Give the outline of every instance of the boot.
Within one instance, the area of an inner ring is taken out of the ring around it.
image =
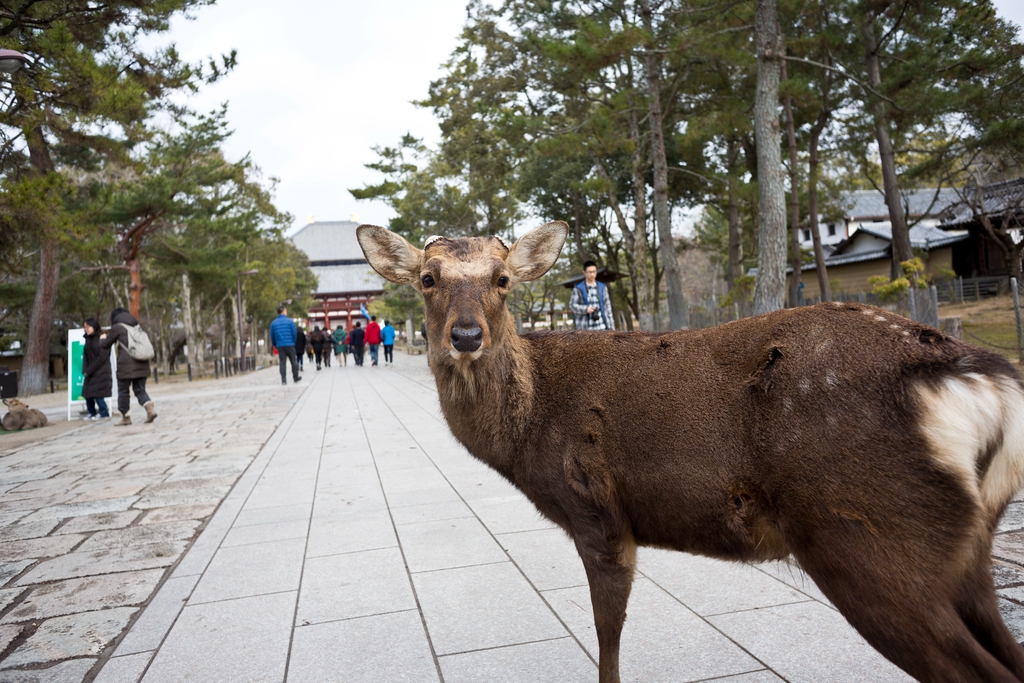
[[[121,421],[114,423],[114,426],[130,426],[132,423],[130,418],[128,415],[124,415]]]
[[[154,421],[157,417],[157,415],[153,401],[149,401],[143,406],[146,410],[147,416],[145,423],[150,423]]]

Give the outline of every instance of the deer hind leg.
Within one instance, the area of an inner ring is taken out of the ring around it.
[[[995,595],[988,553],[978,553],[982,556],[965,576],[957,607],[958,612],[964,622],[981,646],[1021,680],[1024,681],[1024,650],[1016,640],[1004,623],[998,610],[998,599]]]
[[[797,549],[794,554],[800,564],[855,629],[878,651],[906,672],[925,683],[1020,683],[1024,680],[980,642],[973,630],[992,632],[999,615],[983,605],[980,613],[971,612],[971,624],[963,619],[961,591],[939,561],[931,571],[925,554],[911,557],[890,547],[886,553],[875,543],[865,543],[861,534],[831,529],[826,532],[831,538],[820,544]]]
[[[599,646],[599,683],[620,683],[619,668],[619,651],[621,634],[626,615],[626,608],[633,580],[636,556],[636,545],[628,530],[617,536],[607,537],[600,527],[581,533],[574,533],[574,540],[587,574]]]

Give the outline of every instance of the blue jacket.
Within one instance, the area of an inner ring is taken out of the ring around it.
[[[579,282],[574,288],[570,300],[570,308],[574,315],[575,329],[592,329],[592,320],[586,310],[588,306],[586,280]],[[599,302],[598,307],[606,329],[611,330],[615,329],[611,306],[611,299],[606,285],[598,280],[597,285]]]
[[[387,346],[394,345],[395,337],[395,329],[389,324],[381,328],[381,334],[382,344]]]
[[[294,347],[296,342],[296,327],[294,322],[286,316],[282,314],[273,320],[270,326],[270,335],[271,345],[278,348],[287,347]]]

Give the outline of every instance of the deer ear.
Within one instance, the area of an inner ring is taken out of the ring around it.
[[[370,265],[376,272],[389,281],[400,284],[410,284],[418,281],[422,252],[411,245],[401,236],[382,227],[370,225],[360,225],[356,231],[357,240]]]
[[[560,221],[555,221],[543,225],[522,236],[512,247],[506,261],[517,280],[524,281],[536,280],[545,274],[557,260],[568,234],[569,227],[567,223]]]

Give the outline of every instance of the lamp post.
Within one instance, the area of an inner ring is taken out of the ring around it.
[[[29,61],[23,54],[17,51],[8,49],[0,49],[0,72],[12,74],[17,71]]]
[[[239,349],[240,354],[239,359],[240,364],[239,368],[241,372],[245,372],[245,343],[243,333],[243,312],[241,286],[241,277],[258,274],[258,270],[254,269],[239,273],[236,279],[237,294]]]
[[[0,73],[11,74],[11,82],[10,84],[11,94],[10,98],[4,97],[0,102],[0,110],[6,110],[10,103],[14,101],[14,81],[13,74],[23,67],[29,60],[21,53],[14,50],[6,49],[0,49]]]

